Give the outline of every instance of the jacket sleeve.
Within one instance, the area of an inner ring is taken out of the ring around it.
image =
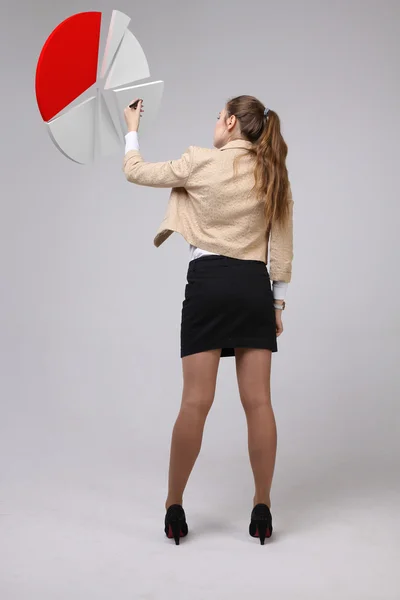
[[[272,225],[270,233],[270,255],[269,259],[270,265],[270,280],[282,281],[288,283],[291,281],[293,253],[293,201],[290,183],[289,184],[288,196],[289,208],[289,216],[287,222],[284,226],[276,224]]]
[[[139,185],[162,188],[185,187],[190,176],[192,170],[194,158],[194,146],[189,146],[179,159],[171,160],[163,162],[145,162],[143,159],[139,150],[131,150],[126,153],[123,162],[123,170],[128,181]]]

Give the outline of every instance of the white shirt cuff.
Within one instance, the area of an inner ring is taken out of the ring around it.
[[[273,295],[274,299],[284,300],[286,296],[288,286],[288,282],[278,281],[273,281],[272,284]]]
[[[125,146],[125,153],[126,153],[131,150],[139,150],[139,146],[138,133],[137,131],[130,131],[132,132],[128,132],[125,136],[126,145]]]

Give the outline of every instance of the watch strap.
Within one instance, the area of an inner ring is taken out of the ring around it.
[[[283,300],[282,304],[278,303],[275,303],[274,301],[274,308],[277,309],[283,310],[285,309],[285,305],[286,305],[285,301]]]

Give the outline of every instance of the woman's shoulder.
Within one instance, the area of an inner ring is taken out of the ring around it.
[[[207,147],[196,145],[191,145],[190,148],[195,152],[199,154],[210,155],[210,154],[214,154],[219,152],[219,149],[218,149],[214,147]]]
[[[220,153],[219,149],[212,147],[207,147],[196,145],[191,145],[188,149],[189,153],[192,157],[192,161],[198,165],[210,164],[210,162],[214,162],[218,157]]]

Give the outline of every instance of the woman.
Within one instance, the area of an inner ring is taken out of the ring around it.
[[[259,537],[261,545],[273,533],[270,492],[275,464],[277,436],[270,391],[271,354],[277,351],[277,338],[283,331],[281,314],[285,306],[285,294],[291,278],[293,251],[293,203],[286,165],[287,146],[281,134],[279,116],[252,96],[245,95],[230,99],[219,114],[214,133],[214,149],[190,146],[179,159],[155,163],[145,162],[140,154],[137,135],[143,104],[139,101],[136,109],[126,107],[125,116],[128,130],[123,170],[128,181],[141,185],[172,188],[165,217],[153,242],[158,247],[174,232],[179,232],[190,245],[190,258],[182,310],[181,331],[181,353],[183,373],[183,389],[181,406],[172,434],[164,532],[178,544],[180,537],[187,535],[188,528],[182,503],[184,490],[200,450],[205,422],[214,399],[219,359],[225,356],[235,356],[238,387],[248,426],[248,448],[255,486],[249,529],[250,536]],[[269,254],[270,274],[267,268]]]

